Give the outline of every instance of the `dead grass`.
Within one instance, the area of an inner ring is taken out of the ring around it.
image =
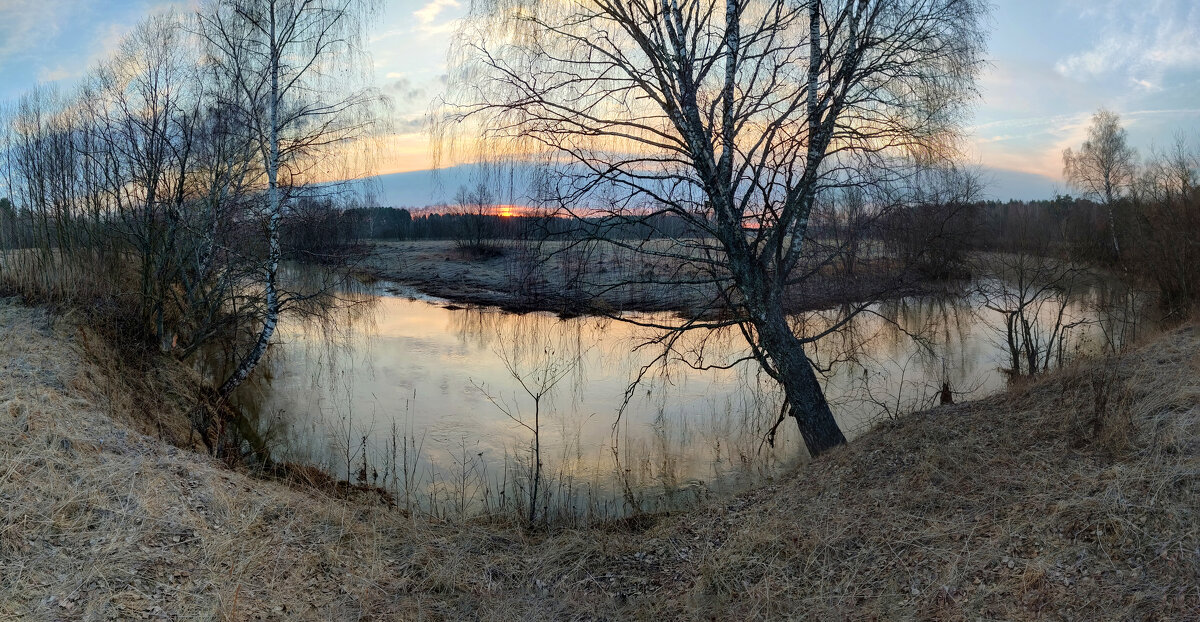
[[[706,280],[706,273],[684,262],[650,254],[634,252],[603,241],[578,247],[559,241],[546,242],[538,247],[523,247],[518,241],[498,241],[498,254],[478,255],[462,251],[450,240],[414,240],[396,242],[372,241],[358,267],[364,282],[382,279],[415,288],[424,294],[457,303],[500,307],[513,312],[548,311],[569,315],[623,311],[694,313],[709,308],[719,295],[711,284],[697,284]],[[891,297],[943,290],[951,284],[924,281],[890,261],[863,261],[859,265],[859,274],[848,279],[831,266],[826,266],[788,291],[786,304],[794,312],[822,309],[869,298]],[[664,253],[690,252],[665,239],[649,243],[648,249]]]
[[[1200,617],[1200,368],[1200,330],[1193,326],[1164,336],[1116,362],[1085,364],[1019,390],[981,402],[931,411],[880,427],[831,457],[814,462],[745,512],[713,514],[710,521],[694,520],[698,539],[723,542],[706,555],[692,589],[692,613],[714,608],[734,617],[794,615],[810,611],[816,618],[895,619],[1195,619]],[[735,528],[711,527],[731,519]]]
[[[1105,365],[1092,362],[982,402],[933,410],[886,424],[769,487],[689,513],[532,535],[506,524],[436,524],[406,517],[369,494],[344,498],[228,470],[216,461],[139,433],[109,415],[103,374],[70,322],[10,303],[0,305],[0,619],[641,619],[1200,619],[1200,327],[1182,328]]]

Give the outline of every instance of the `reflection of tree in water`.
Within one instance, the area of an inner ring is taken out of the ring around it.
[[[577,405],[582,399],[582,393],[587,381],[587,366],[582,363],[594,348],[605,348],[599,355],[605,361],[617,355],[616,350],[604,334],[612,321],[601,317],[584,317],[563,319],[551,314],[539,312],[519,314],[507,313],[494,308],[470,307],[452,311],[449,315],[449,329],[462,343],[481,351],[489,351],[519,367],[534,367],[542,363],[548,352],[553,352],[555,358],[571,363],[569,379],[573,404]]]
[[[848,429],[860,431],[882,416],[892,417],[933,405],[935,397],[945,388],[952,394],[970,394],[979,388],[981,372],[971,339],[972,312],[970,299],[948,293],[941,295],[906,297],[876,303],[848,321],[840,320],[845,315],[834,310],[794,315],[793,324],[797,334],[811,335],[828,333],[814,353],[814,358],[826,381],[826,391],[839,418]]]
[[[537,516],[551,516],[556,510],[618,514],[686,504],[714,489],[729,489],[777,472],[802,453],[794,426],[781,426],[775,449],[763,443],[781,411],[782,400],[775,382],[746,360],[746,340],[736,327],[669,335],[597,317],[564,319],[545,313],[512,314],[493,309],[447,309],[419,302],[388,300],[374,305],[368,288],[342,294],[348,302],[338,316],[297,317],[280,332],[288,347],[277,350],[267,371],[288,374],[288,382],[261,381],[262,391],[302,384],[287,407],[318,412],[307,420],[286,412],[278,436],[299,460],[326,464],[338,476],[382,472],[380,480],[411,502],[446,504],[451,515],[463,511],[467,491],[477,491],[479,507],[497,508],[498,493],[515,496],[512,473],[528,442],[522,432],[488,406],[454,393],[417,403],[403,387],[436,386],[438,377],[489,382],[508,399],[521,388],[504,381],[504,358],[527,370],[555,361],[569,372],[545,399],[540,424],[545,471]],[[990,330],[975,313],[979,300],[971,296],[929,296],[883,301],[843,324],[844,309],[800,314],[791,318],[797,334],[810,335],[838,328],[815,354],[824,371],[826,387],[843,428],[864,428],[873,420],[936,404],[943,382],[952,386],[956,399],[1001,387]],[[410,342],[436,348],[413,356],[413,373],[422,375],[427,364],[469,365],[471,378],[450,368],[429,375],[376,378],[371,364],[397,366],[397,349]],[[1129,301],[1129,296],[1094,288],[1077,303],[1094,313]],[[396,330],[419,325],[438,337],[426,341],[420,330]],[[681,321],[664,314],[652,314],[652,322]],[[629,380],[641,378],[626,394]],[[371,338],[377,330],[388,339]]]
[[[1083,306],[1095,313],[1095,325],[1104,348],[1110,352],[1121,352],[1136,340],[1141,328],[1148,322],[1153,323],[1161,319],[1153,306],[1155,292],[1140,289],[1118,279],[1099,276],[1084,292],[1081,298]]]
[[[785,451],[762,450],[761,442],[781,402],[774,384],[752,365],[738,364],[745,347],[741,335],[732,329],[667,335],[665,339],[656,338],[660,333],[601,318],[562,319],[545,313],[514,315],[486,309],[453,310],[449,326],[460,341],[494,352],[507,365],[523,370],[564,367],[570,370],[568,381],[550,395],[549,420],[559,429],[549,438],[558,449],[552,475],[561,482],[586,475],[602,486],[605,476],[624,491],[625,509],[655,507],[684,487],[694,491],[700,480],[687,480],[688,474],[711,472],[707,487],[757,468],[761,475],[778,468]],[[613,411],[591,412],[582,401],[593,373],[628,381],[620,407]],[[611,433],[606,444],[607,464],[584,452],[579,434],[583,419],[612,417]],[[676,399],[690,384],[717,388],[717,396],[701,399],[701,407],[683,407]],[[639,417],[621,416],[625,408],[635,408]],[[789,448],[795,450],[793,435],[788,433]],[[562,400],[569,391],[570,403]]]
[[[373,375],[369,353],[379,300],[372,287],[353,279],[339,278],[315,267],[289,265],[280,272],[286,287],[297,293],[294,303],[285,310],[276,340],[289,346],[269,348],[259,373],[253,375],[232,395],[232,401],[255,426],[277,459],[328,464],[347,463],[361,450],[355,451],[355,413],[352,399],[354,378],[359,375]],[[302,405],[306,410],[315,411],[316,416],[307,416],[307,426],[296,425],[296,413],[268,407],[278,395],[277,380],[287,374],[308,389],[304,394],[321,396],[316,403]],[[209,359],[209,364],[228,366],[234,359],[227,355]],[[336,434],[326,433],[322,426],[339,430]]]

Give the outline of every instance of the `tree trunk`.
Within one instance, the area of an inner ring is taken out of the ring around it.
[[[789,413],[796,421],[809,454],[814,457],[846,443],[846,439],[834,418],[821,386],[799,339],[793,334],[781,306],[777,303],[771,306],[774,310],[758,314],[756,325],[761,346],[773,363],[787,400],[790,406]]]
[[[275,285],[275,272],[273,269],[268,276],[268,282],[266,294],[266,314],[263,327],[255,344],[217,391],[222,398],[228,399],[233,392],[249,375],[257,365],[266,351],[277,324],[279,312],[278,300]]]
[[[1118,261],[1121,259],[1121,252],[1117,236],[1114,210],[1111,201],[1110,201],[1107,207],[1109,224],[1110,228],[1111,240],[1114,252]]]
[[[534,469],[532,481],[532,489],[530,499],[528,519],[528,524],[531,529],[536,525],[536,513],[542,466],[540,451],[540,403],[541,395],[534,396],[535,416],[533,446],[533,451]]]
[[[249,375],[257,365],[266,351],[277,325],[281,308],[277,286],[278,268],[281,256],[279,229],[282,207],[278,184],[278,176],[280,161],[279,130],[279,119],[280,89],[279,85],[280,55],[276,30],[276,17],[274,4],[270,6],[269,25],[270,49],[269,69],[271,84],[268,96],[268,130],[266,138],[269,150],[266,169],[268,180],[267,198],[268,206],[268,223],[267,230],[269,250],[265,268],[266,274],[264,291],[265,315],[262,328],[254,346],[240,362],[232,374],[220,387],[219,392],[222,398],[228,398]]]
[[[1104,179],[1105,203],[1109,223],[1111,240],[1113,247],[1114,253],[1119,263],[1121,254],[1117,234],[1114,210],[1114,203],[1116,199],[1114,189],[1114,184],[1112,180],[1113,174],[1106,170]]]
[[[790,405],[790,414],[796,421],[805,444],[811,456],[815,457],[847,442],[845,437],[833,416],[828,403],[810,362],[801,350],[800,355],[802,361],[801,368],[794,373],[796,386],[792,387],[785,383],[785,391]]]

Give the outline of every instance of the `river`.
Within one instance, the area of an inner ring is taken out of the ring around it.
[[[772,478],[804,459],[805,452],[793,421],[781,424],[773,446],[764,440],[780,413],[780,394],[753,362],[733,363],[746,354],[743,337],[733,330],[698,333],[679,341],[667,357],[655,331],[617,320],[593,317],[562,319],[550,313],[511,314],[494,308],[461,308],[393,284],[381,283],[343,296],[351,304],[323,322],[293,318],[284,322],[262,372],[236,398],[269,438],[276,458],[319,465],[338,478],[386,488],[404,505],[446,515],[514,509],[528,495],[535,414],[543,473],[539,488],[547,514],[590,520],[674,507]],[[913,297],[874,304],[841,331],[818,342],[812,352],[825,373],[827,393],[839,424],[851,439],[881,419],[935,406],[948,387],[956,402],[976,399],[1005,387],[1009,363],[1002,316],[977,292],[957,296]],[[1136,293],[1092,286],[1072,296],[1066,308],[1069,324],[1058,353],[1065,360],[1110,349],[1127,340],[1144,301]],[[797,329],[815,332],[837,317],[834,310],[796,316]],[[642,315],[640,319],[671,323],[670,315]],[[1037,320],[1050,323],[1056,314],[1043,310]],[[700,362],[729,369],[695,369]]]

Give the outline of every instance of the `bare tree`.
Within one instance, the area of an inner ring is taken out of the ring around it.
[[[901,210],[894,210],[884,216],[882,238],[892,244],[895,255],[927,277],[944,280],[960,276],[965,272],[975,221],[974,208],[982,187],[973,171],[951,167],[940,170],[919,172],[921,177],[911,205]]]
[[[983,306],[1000,316],[1003,325],[996,327],[1003,337],[1003,346],[1009,356],[1009,367],[1005,370],[1011,378],[1039,375],[1066,362],[1072,330],[1090,321],[1073,306],[1086,271],[1066,261],[1052,257],[1049,252],[1018,252],[1011,254],[1002,254],[989,258],[995,278],[982,279],[976,288],[983,298]]]
[[[75,300],[82,294],[69,284],[78,274],[79,262],[69,261],[84,244],[86,235],[80,226],[79,197],[88,194],[81,181],[79,162],[81,138],[84,128],[84,119],[79,110],[70,106],[71,100],[56,91],[39,86],[22,95],[10,114],[5,134],[4,161],[6,182],[13,201],[26,215],[24,243],[30,251],[16,255],[20,271],[28,277],[26,284],[48,299]]]
[[[15,208],[11,202],[7,197],[0,197],[0,250],[7,250],[17,247],[18,216]],[[0,260],[0,270],[4,267],[3,262]]]
[[[196,167],[196,137],[201,115],[202,89],[198,87],[186,44],[187,34],[173,14],[154,17],[136,27],[112,57],[98,66],[78,97],[88,119],[81,140],[79,168],[89,188],[82,207],[97,224],[108,213],[114,242],[129,250],[139,276],[141,322],[163,351],[170,350],[175,340],[167,320],[178,275],[179,264],[177,250],[192,238],[183,229],[192,196],[191,175]]]
[[[453,213],[459,220],[455,228],[455,241],[459,249],[480,258],[488,258],[499,254],[499,250],[494,242],[496,225],[492,219],[496,217],[493,195],[486,184],[480,183],[469,189],[465,186],[460,187],[456,195]]]
[[[849,278],[855,278],[857,263],[862,255],[862,247],[870,242],[867,237],[875,218],[864,192],[857,188],[850,187],[826,197],[821,201],[815,202],[813,210],[813,226],[821,232],[817,239],[829,245],[831,250],[838,255],[840,272]]]
[[[572,349],[569,344],[556,344],[545,331],[528,331],[527,327],[510,335],[500,335],[495,352],[512,378],[531,402],[532,413],[522,408],[520,396],[514,393],[510,399],[499,393],[493,392],[485,385],[472,382],[485,398],[511,420],[530,434],[529,459],[527,478],[528,503],[526,518],[528,527],[535,527],[538,519],[537,506],[542,493],[544,464],[542,446],[543,419],[547,414],[545,409],[556,388],[561,381],[580,370],[579,363],[586,349],[577,342]]]
[[[266,351],[288,298],[279,286],[280,226],[287,201],[306,185],[320,180],[319,156],[359,136],[368,121],[360,113],[371,97],[368,91],[346,93],[337,82],[348,77],[343,69],[358,58],[358,40],[365,15],[375,9],[372,0],[214,0],[199,14],[200,32],[208,44],[208,53],[227,96],[221,101],[222,112],[231,115],[257,146],[258,168],[264,180],[263,215],[267,258],[261,270],[262,295],[261,328],[254,344],[244,355],[218,391],[225,398],[249,376]]]
[[[175,16],[167,13],[138,24],[111,57],[95,66],[77,92],[62,98],[36,90],[26,95],[2,135],[4,175],[18,203],[20,244],[41,251],[22,254],[24,259],[41,258],[40,265],[31,266],[43,282],[39,296],[55,296],[49,280],[69,273],[78,277],[65,288],[68,301],[86,291],[90,308],[102,307],[135,317],[140,326],[124,325],[120,337],[146,341],[185,358],[229,325],[233,283],[245,283],[237,256],[219,249],[239,246],[230,239],[234,223],[245,221],[238,215],[247,194],[247,144],[223,129],[220,111],[213,105],[194,53],[196,43]]]
[[[1131,186],[1134,177],[1136,152],[1127,142],[1126,132],[1121,125],[1119,115],[1101,108],[1093,117],[1088,133],[1088,138],[1078,152],[1068,149],[1063,152],[1064,174],[1068,181],[1081,192],[1083,196],[1103,203],[1107,210],[1113,251],[1119,260],[1121,254],[1114,212],[1114,207]]]
[[[345,162],[361,163],[344,147],[371,126],[371,91],[354,87],[368,83],[367,72],[354,76],[361,13],[372,9],[370,2],[260,1],[213,0],[204,7],[193,32],[174,13],[155,16],[138,25],[111,56],[97,64],[77,91],[64,95],[39,86],[23,96],[0,123],[0,180],[14,207],[0,215],[0,243],[23,249],[3,257],[5,280],[35,296],[77,306],[100,319],[122,346],[152,346],[188,360],[216,340],[238,367],[218,391],[225,398],[260,360],[281,311],[290,303],[308,313],[324,313],[329,299],[313,296],[313,286],[300,296],[279,288],[280,222],[286,210],[333,186],[328,179],[345,179],[345,170],[330,169]],[[212,413],[197,407],[194,422],[211,445]],[[254,439],[254,429],[232,414],[244,437]],[[213,371],[223,380],[224,358]],[[14,259],[22,264],[19,271],[7,270]]]
[[[1197,241],[1197,232],[1200,228],[1200,156],[1181,135],[1166,151],[1153,154],[1138,176],[1131,194],[1131,203],[1136,209],[1136,245],[1129,253],[1135,269],[1145,274],[1157,285],[1160,304],[1170,312],[1185,316],[1190,306],[1200,300],[1200,276],[1195,268],[1200,262],[1200,245]]]
[[[807,345],[840,327],[809,333],[789,320],[789,292],[842,255],[814,248],[809,223],[820,197],[839,189],[860,188],[879,211],[913,201],[915,168],[936,166],[954,154],[953,139],[973,91],[983,43],[980,25],[987,4],[978,0],[687,0],[676,2],[596,0],[562,3],[539,0],[478,0],[459,35],[453,64],[455,88],[441,126],[443,157],[459,157],[457,137],[465,135],[482,148],[475,156],[506,154],[513,160],[538,160],[543,166],[542,201],[583,222],[584,235],[641,253],[646,264],[666,264],[650,278],[662,286],[705,288],[716,299],[680,323],[641,321],[675,335],[684,330],[737,326],[751,348],[746,360],[756,360],[782,387],[810,454],[817,455],[845,442],[806,352]],[[634,223],[652,231],[637,240],[616,234]],[[728,366],[737,362],[692,360],[694,367]],[[656,231],[663,221],[682,226]],[[846,316],[860,312],[864,305],[852,305]]]

